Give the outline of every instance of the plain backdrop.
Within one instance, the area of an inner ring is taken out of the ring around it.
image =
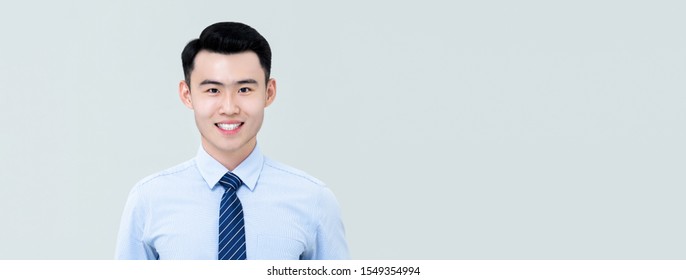
[[[178,99],[177,86],[182,77],[180,50],[206,26],[219,21],[242,21],[254,27],[266,37],[273,48],[273,76],[277,79],[278,97],[268,109],[258,141],[267,156],[305,171],[327,183],[341,204],[353,259],[686,259],[686,189],[686,67],[685,4],[679,1],[139,1],[2,1],[0,14],[0,259],[112,259],[120,217],[129,190],[141,178],[194,157],[200,142],[192,114]]]

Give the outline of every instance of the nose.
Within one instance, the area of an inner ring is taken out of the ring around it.
[[[222,99],[221,101],[220,112],[222,114],[231,115],[238,114],[240,110],[239,111],[239,107],[237,103],[237,98],[232,94],[225,94]]]

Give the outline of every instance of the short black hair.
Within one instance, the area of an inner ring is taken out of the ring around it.
[[[194,60],[197,54],[203,50],[223,54],[233,54],[248,51],[252,51],[258,56],[260,64],[265,73],[265,79],[269,81],[271,66],[271,49],[266,39],[253,28],[245,24],[236,22],[218,22],[207,27],[202,31],[198,39],[191,40],[184,48],[181,55],[185,81],[190,87],[190,76],[194,66]]]

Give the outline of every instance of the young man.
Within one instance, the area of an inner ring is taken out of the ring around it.
[[[303,172],[269,159],[262,154],[255,139],[263,120],[264,108],[270,105],[276,97],[276,81],[270,77],[271,51],[268,43],[255,29],[241,23],[221,22],[207,27],[198,38],[189,42],[181,54],[185,79],[179,83],[180,100],[194,112],[195,121],[201,136],[201,144],[196,157],[184,163],[148,177],[137,183],[131,191],[122,217],[116,250],[116,259],[348,259],[349,255],[338,204],[332,192],[319,181]]]

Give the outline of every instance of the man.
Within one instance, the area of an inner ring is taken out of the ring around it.
[[[255,29],[241,23],[223,22],[208,26],[198,38],[189,42],[181,54],[185,79],[179,83],[180,100],[194,112],[195,121],[201,136],[201,144],[196,157],[184,163],[148,177],[137,183],[131,191],[122,217],[116,250],[116,258],[121,259],[348,259],[349,255],[338,204],[332,192],[318,180],[300,171],[265,157],[257,146],[256,136],[262,124],[264,111],[276,98],[276,81],[270,77],[271,51],[268,43]]]

